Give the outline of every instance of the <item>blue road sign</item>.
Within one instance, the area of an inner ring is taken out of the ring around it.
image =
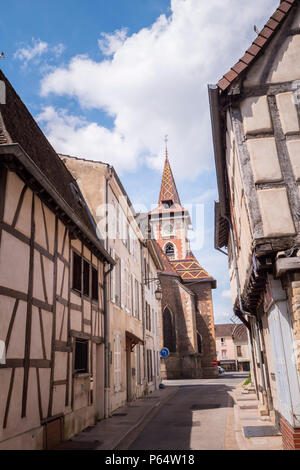
[[[160,352],[161,357],[163,358],[167,358],[169,356],[170,352],[169,352],[168,348],[162,348]]]

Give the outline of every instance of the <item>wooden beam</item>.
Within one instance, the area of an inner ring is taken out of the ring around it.
[[[276,262],[276,277],[280,277],[286,273],[292,271],[300,271],[300,257],[293,257],[291,258],[279,258]]]

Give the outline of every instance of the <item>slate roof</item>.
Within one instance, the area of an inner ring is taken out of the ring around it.
[[[5,147],[9,144],[18,144],[22,150],[26,152],[28,160],[41,172],[43,178],[49,182],[55,190],[58,195],[67,205],[78,221],[80,221],[82,227],[85,227],[91,236],[90,241],[96,240],[102,245],[104,244],[97,239],[94,222],[87,210],[83,205],[79,204],[75,197],[71,187],[71,183],[78,189],[76,181],[61,160],[16,92],[2,71],[0,69],[0,79],[5,83],[6,91],[6,104],[0,104],[0,147]],[[104,248],[100,251],[111,260],[112,260]]]
[[[172,266],[181,277],[185,281],[193,281],[202,280],[215,281],[202,267],[197,260],[192,252],[190,252],[185,260],[179,260],[169,261]]]
[[[217,85],[221,90],[223,92],[229,88],[240,76],[246,72],[250,64],[262,53],[286,18],[292,7],[297,4],[299,0],[286,0],[281,2],[276,10],[269,20],[240,60],[227,72],[217,84]]]
[[[216,324],[215,327],[215,334],[217,338],[224,337],[232,337],[232,334],[236,326],[235,324]]]

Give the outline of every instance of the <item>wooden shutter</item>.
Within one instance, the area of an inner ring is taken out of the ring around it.
[[[121,389],[121,337],[120,333],[116,333],[115,335],[114,344],[114,387],[115,391],[120,391]]]

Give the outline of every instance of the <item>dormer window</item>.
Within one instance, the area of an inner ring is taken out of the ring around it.
[[[82,207],[84,208],[85,207],[85,203],[84,202],[80,191],[78,187],[72,182],[71,181],[70,186],[71,190],[77,203]]]

